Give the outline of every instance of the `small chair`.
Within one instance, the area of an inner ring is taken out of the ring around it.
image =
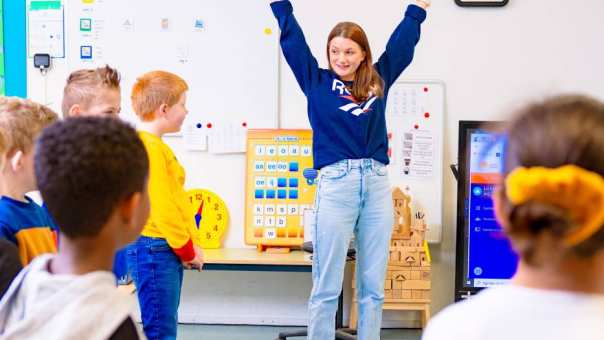
[[[336,315],[336,327],[335,338],[339,340],[356,340],[356,330],[342,327],[343,321],[343,287],[342,291],[339,296],[338,301],[338,311]],[[307,329],[300,329],[300,330],[284,332],[279,333],[277,340],[286,340],[287,338],[294,337],[307,336],[308,334]],[[305,242],[302,247],[303,250],[312,254],[313,252],[313,247],[312,242]],[[347,261],[354,261],[356,252],[354,248],[349,248],[347,255]]]

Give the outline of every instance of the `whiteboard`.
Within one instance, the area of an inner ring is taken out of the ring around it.
[[[69,71],[100,66],[107,64],[118,69],[122,75],[122,119],[136,121],[130,106],[130,91],[137,77],[148,71],[163,70],[175,73],[184,78],[189,85],[188,101],[189,115],[185,123],[209,125],[217,128],[225,124],[244,124],[251,128],[276,128],[278,121],[278,28],[266,3],[257,1],[242,1],[228,2],[217,0],[73,0],[65,2],[66,54]]]
[[[421,211],[425,213],[425,217],[428,227],[426,238],[428,242],[440,242],[442,238],[443,196],[443,157],[445,90],[444,83],[437,81],[419,80],[415,81],[399,81],[392,86],[388,95],[386,113],[390,150],[390,169],[389,173],[392,184],[411,194],[412,198],[411,206],[414,212]]]

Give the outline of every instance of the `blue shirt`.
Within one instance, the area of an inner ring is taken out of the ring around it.
[[[313,130],[314,167],[318,169],[344,159],[371,158],[388,165],[388,142],[385,115],[386,102],[389,89],[403,71],[412,62],[415,46],[420,38],[420,26],[427,16],[425,10],[412,4],[407,9],[404,18],[389,39],[385,51],[374,65],[375,68],[384,81],[384,96],[380,98],[373,96],[362,102],[356,101],[346,89],[346,85],[332,70],[320,69],[305,40],[303,33],[294,16],[291,3],[287,0],[270,3],[281,30],[280,43],[285,57],[307,99],[309,120]]]
[[[27,264],[36,256],[46,253],[57,253],[57,242],[58,229],[46,210],[41,207],[30,198],[26,197],[27,202],[20,201],[4,196],[0,198],[0,237],[12,242],[19,247],[19,254],[23,265]]]

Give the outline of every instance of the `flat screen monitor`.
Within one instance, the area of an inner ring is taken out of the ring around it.
[[[506,283],[515,273],[518,259],[501,227],[495,218],[491,196],[501,177],[504,161],[504,140],[502,132],[503,122],[469,121],[459,121],[457,216],[456,279],[455,300],[457,301],[476,293],[480,290],[491,286]]]

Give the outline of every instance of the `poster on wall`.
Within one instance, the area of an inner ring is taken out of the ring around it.
[[[31,59],[37,53],[48,54],[53,58],[65,58],[64,9],[61,1],[36,1],[32,0],[29,3],[27,14],[28,34],[28,55]]]
[[[119,70],[122,76],[122,89],[131,88],[138,76],[151,70],[164,70],[181,76],[188,83],[187,106],[189,111],[181,132],[165,135],[177,144],[183,142],[186,151],[207,151],[211,153],[233,153],[245,151],[245,128],[275,128],[278,123],[278,87],[279,53],[277,24],[264,3],[255,1],[226,2],[219,0],[192,1],[188,0],[158,1],[136,0],[65,1],[66,61],[68,70],[97,67],[107,64]],[[139,120],[131,109],[128,96],[122,96],[122,119],[134,123]],[[253,64],[254,73],[249,71]]]
[[[442,239],[443,159],[443,144],[445,105],[445,86],[443,82],[430,80],[418,80],[416,81],[400,81],[395,83],[390,90],[386,109],[387,123],[389,130],[390,175],[392,180],[392,184],[405,189],[413,196],[414,209],[425,213],[425,219],[428,225],[426,236],[428,242],[438,242]]]

